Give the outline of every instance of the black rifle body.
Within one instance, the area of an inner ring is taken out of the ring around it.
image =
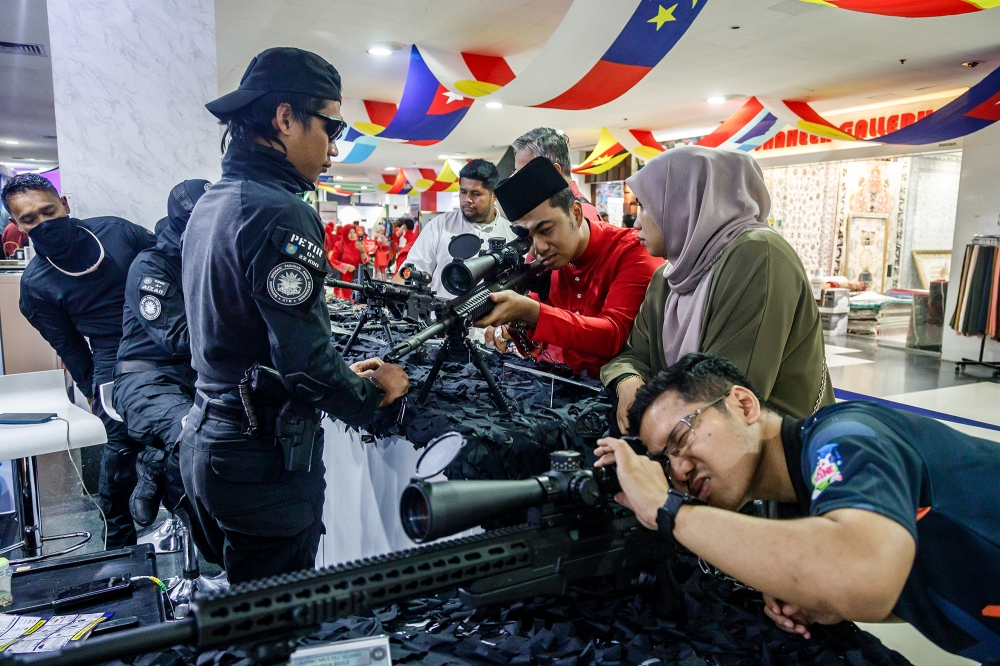
[[[556,507],[548,505],[529,510],[530,524],[447,541],[315,571],[308,570],[235,586],[224,592],[197,598],[192,604],[189,616],[177,622],[140,628],[91,639],[55,652],[0,658],[4,661],[43,666],[86,666],[186,644],[200,651],[235,646],[245,649],[252,660],[260,664],[283,662],[296,647],[297,639],[316,629],[320,623],[377,609],[404,600],[459,588],[460,598],[472,607],[508,603],[534,596],[563,594],[576,581],[603,576],[616,576],[626,585],[635,573],[666,561],[671,548],[657,533],[644,529],[631,514],[616,514],[606,507]]]

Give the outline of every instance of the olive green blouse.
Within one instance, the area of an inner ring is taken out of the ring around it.
[[[834,403],[833,390],[826,367],[821,320],[808,278],[796,252],[779,234],[766,228],[742,233],[727,249],[713,269],[698,351],[724,357],[741,369],[752,384],[775,409],[786,415],[803,418],[813,413],[817,407]],[[665,369],[662,335],[664,311],[669,286],[663,274],[666,265],[655,272],[625,348],[601,370],[603,384],[612,389],[627,375],[637,375],[648,382],[653,375]]]

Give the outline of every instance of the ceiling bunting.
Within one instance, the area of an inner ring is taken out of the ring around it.
[[[738,111],[725,121],[714,131],[697,142],[697,145],[750,151],[763,144],[778,132],[786,124],[778,120],[776,116],[769,112],[756,97],[751,97]]]
[[[518,59],[465,53],[457,54],[422,48],[427,64],[445,88],[455,93],[471,97],[488,98],[508,105],[573,110],[591,109],[613,101],[636,85],[673,47],[689,28],[708,0],[622,0],[612,3],[602,0],[575,0],[558,27],[539,52],[522,70],[516,72],[510,63]],[[561,92],[553,97],[553,90]]]
[[[458,174],[466,161],[450,159],[445,161],[444,165],[440,172],[427,168],[405,168],[401,170],[417,192],[458,192],[460,188]]]
[[[396,175],[388,174],[381,174],[381,177],[384,182],[377,184],[377,189],[388,194],[396,194],[405,195],[410,193],[413,189],[403,172],[398,169]]]
[[[324,191],[337,195],[342,196],[350,196],[358,192],[349,191],[322,183],[318,183],[317,188]]]
[[[1000,120],[1000,67],[969,90],[942,108],[921,118],[916,115],[907,113],[890,117],[882,133],[881,128],[874,131],[869,127],[862,132],[850,122],[837,127],[823,118],[805,102],[761,100],[766,109],[779,119],[794,127],[822,138],[908,145],[924,145],[952,140],[978,131]]]
[[[352,127],[349,129],[345,138],[337,142],[338,155],[331,160],[335,163],[354,164],[362,162],[372,155],[379,141],[373,137],[362,134]]]
[[[651,159],[665,150],[663,146],[654,138],[652,132],[647,130],[616,128],[609,131],[623,148],[631,153],[637,158],[643,161]]]
[[[472,98],[450,91],[440,84],[425,63],[418,47],[412,46],[409,67],[401,100],[399,106],[394,108],[391,104],[366,101],[353,107],[363,118],[359,121],[354,121],[352,127],[363,133],[380,138],[407,142],[417,145],[432,145],[446,138],[464,117],[473,102]]]
[[[606,128],[602,128],[599,139],[595,147],[583,162],[577,167],[572,169],[572,173],[585,174],[598,174],[603,173],[616,166],[631,155]]]
[[[975,12],[1000,6],[1000,0],[801,0],[808,3],[825,5],[858,12],[888,16],[912,18],[941,17]]]

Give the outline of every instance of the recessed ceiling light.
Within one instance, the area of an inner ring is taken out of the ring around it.
[[[722,96],[713,96],[707,99],[707,103],[715,105],[722,104],[726,102],[726,97]]]
[[[384,171],[395,171],[396,169],[396,167],[389,166],[384,168]]]
[[[368,189],[367,186],[363,186],[363,185],[359,188],[362,190],[366,190]]]
[[[406,48],[406,45],[398,42],[379,42],[370,46],[367,50],[369,54],[377,56],[386,56],[391,55],[394,51],[398,51]]]
[[[8,145],[19,145],[20,142],[16,140],[5,140],[4,143]]]
[[[439,155],[438,158],[444,160],[444,159],[448,159],[448,155]]]
[[[497,109],[502,108],[502,104],[499,102],[488,102],[484,105],[488,108],[493,109]]]
[[[335,176],[334,175],[334,180],[340,181],[344,180],[344,177],[339,175]]]
[[[564,131],[560,129],[556,129],[556,133],[560,135],[564,135],[565,133]]]

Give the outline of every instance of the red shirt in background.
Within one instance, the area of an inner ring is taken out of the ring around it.
[[[405,264],[406,258],[414,243],[418,235],[418,231],[416,229],[412,230],[407,229],[404,233],[405,245],[399,249],[396,260],[396,270],[398,271]]]
[[[556,360],[566,364],[576,373],[585,371],[594,378],[599,377],[600,368],[620,352],[628,338],[654,271],[663,263],[663,259],[652,257],[639,243],[636,230],[621,228],[598,221],[589,223],[591,234],[587,249],[577,261],[552,273],[548,300],[541,304],[538,321],[530,337],[534,342],[548,344],[547,351]]]
[[[9,222],[2,232],[2,242],[4,254],[8,257],[12,257],[17,249],[27,246],[28,242],[28,235],[21,231],[14,222]]]
[[[574,180],[569,184],[569,188],[577,201],[581,203],[583,211],[584,218],[590,222],[601,222],[603,221],[597,208],[585,198]]]

